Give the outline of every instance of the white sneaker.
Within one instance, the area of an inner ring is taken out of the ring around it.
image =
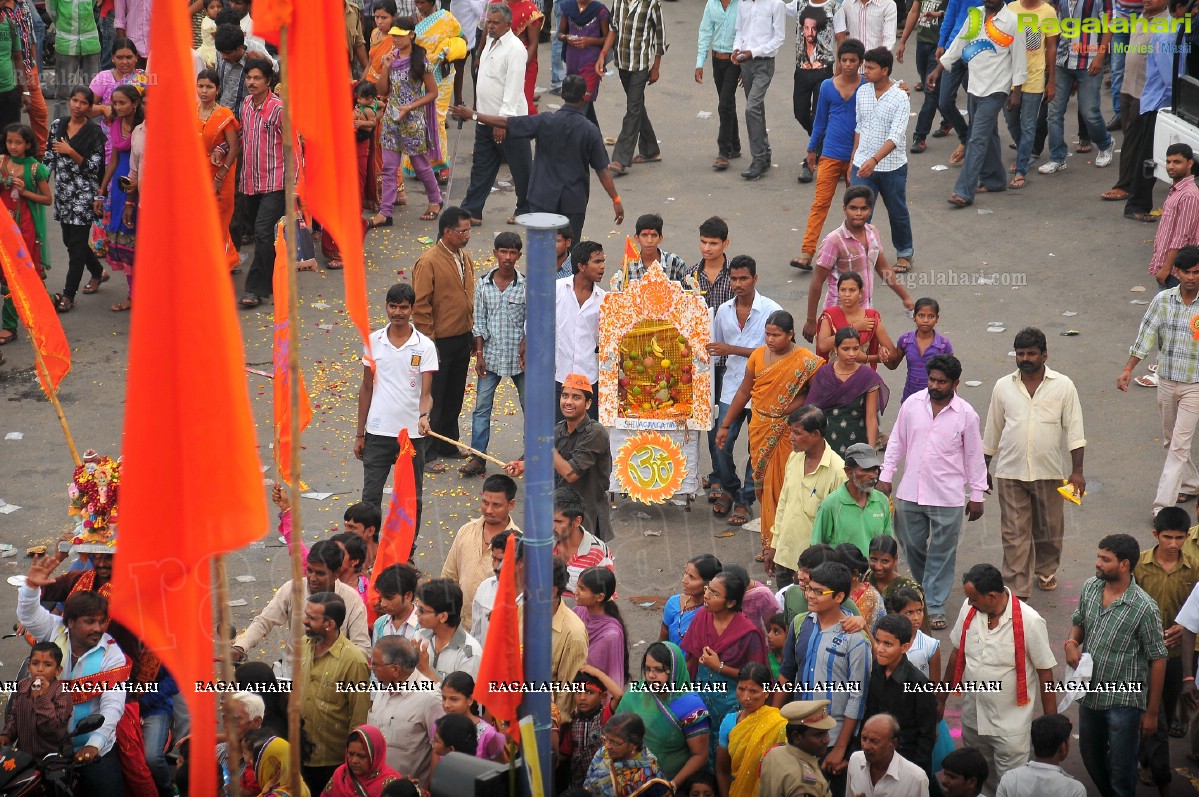
[[[1094,162],[1094,166],[1098,168],[1106,167],[1110,165],[1113,159],[1114,151],[1114,142],[1109,148],[1100,151],[1096,156]]]
[[[1059,162],[1051,160],[1037,168],[1040,174],[1053,174],[1057,172],[1066,170],[1067,166],[1066,161]]]

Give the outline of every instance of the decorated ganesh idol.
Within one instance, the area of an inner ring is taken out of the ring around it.
[[[75,535],[71,542],[71,549],[77,553],[113,553],[115,548],[120,476],[120,462],[109,457],[99,455],[95,450],[89,450],[84,453],[83,463],[75,469],[72,482],[68,488],[70,503],[69,514],[76,519]]]
[[[693,496],[699,492],[698,461],[700,441],[712,424],[712,376],[707,346],[710,336],[710,316],[706,302],[694,284],[685,286],[668,278],[659,263],[653,263],[644,276],[605,294],[600,313],[600,422],[608,428],[613,457],[612,491],[649,504]]]

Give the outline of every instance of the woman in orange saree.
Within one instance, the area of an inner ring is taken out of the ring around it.
[[[231,272],[239,268],[240,258],[229,231],[233,214],[236,186],[236,163],[240,148],[238,133],[240,126],[230,109],[217,104],[220,82],[217,72],[211,69],[204,69],[197,75],[198,125],[204,151],[209,154],[209,158],[221,230],[224,238],[224,248],[226,263]]]
[[[765,324],[765,345],[754,350],[747,362],[744,379],[726,414],[725,418],[737,418],[751,400],[753,410],[748,424],[752,471],[756,494],[761,506],[761,533],[763,549],[771,546],[776,508],[791,447],[787,419],[791,412],[803,405],[811,377],[825,361],[809,350],[796,345],[794,337],[794,321],[789,312],[779,310],[771,314]],[[722,426],[717,435],[716,446],[723,448],[728,436],[729,428]],[[762,561],[761,553],[755,559]]]

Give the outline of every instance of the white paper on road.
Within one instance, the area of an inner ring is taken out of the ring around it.
[[[3,499],[0,499],[0,514],[10,514],[19,510],[22,507],[15,505],[6,503]]]
[[[331,492],[309,492],[301,494],[303,498],[321,501],[327,499],[334,494]]]
[[[5,440],[11,440],[18,441],[23,439],[23,433],[19,432],[10,432],[5,435]]]

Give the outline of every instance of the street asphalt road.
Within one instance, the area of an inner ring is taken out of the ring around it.
[[[1011,339],[1022,326],[1038,326],[1049,336],[1050,366],[1072,377],[1081,393],[1087,429],[1087,499],[1066,509],[1066,548],[1057,592],[1033,594],[1032,605],[1046,616],[1061,678],[1064,642],[1080,586],[1094,573],[1095,543],[1108,532],[1127,532],[1151,547],[1150,507],[1163,456],[1155,392],[1135,386],[1125,395],[1114,388],[1144,308],[1156,287],[1146,272],[1154,227],[1122,219],[1121,206],[1098,199],[1117,179],[1117,166],[1093,169],[1090,155],[1071,155],[1067,172],[1050,177],[1031,173],[1026,189],[978,197],[973,208],[952,209],[946,202],[960,167],[949,165],[954,138],[930,139],[927,153],[910,156],[909,196],[915,236],[915,268],[907,278],[912,296],[934,296],[942,305],[939,331],[950,338],[965,367],[960,392],[985,419],[992,384],[1014,370]],[[737,174],[749,165],[748,140],[741,125],[745,157],[725,173],[715,173],[716,99],[708,68],[702,87],[692,80],[700,0],[665,3],[670,49],[646,100],[662,146],[662,163],[635,166],[617,184],[627,210],[624,225],[613,226],[610,202],[595,180],[585,234],[606,244],[612,268],[638,215],[658,211],[665,219],[664,249],[698,261],[698,224],[713,213],[726,218],[731,229],[729,254],[750,254],[759,263],[759,290],[802,319],[810,278],[787,266],[799,247],[814,188],[795,182],[808,139],[790,111],[795,33],[789,32],[766,104],[774,166],[763,180],[749,184]],[[304,440],[304,477],[311,490],[334,493],[324,501],[303,500],[303,526],[309,543],[332,533],[361,488],[361,470],[351,451],[358,388],[362,377],[359,340],[345,313],[341,275],[324,271],[300,274],[302,360],[315,414]],[[0,499],[21,509],[0,516],[0,541],[16,545],[17,556],[0,559],[0,576],[25,573],[24,547],[56,539],[68,526],[66,489],[73,468],[55,414],[34,381],[31,351],[23,331],[19,340],[1,350],[8,362],[0,368]],[[718,537],[729,529],[702,499],[688,512],[677,506],[647,507],[620,500],[614,513],[616,566],[633,661],[658,634],[661,602],[676,589],[684,561],[704,551],[748,566],[759,579],[757,532]],[[85,296],[63,321],[75,359],[60,396],[78,446],[114,455],[120,451],[129,318],[107,308],[124,295],[124,279],[116,273],[97,296]],[[425,200],[418,182],[411,180],[408,207],[397,210],[395,227],[371,232],[366,241],[372,325],[383,324],[383,293],[394,281],[405,280],[436,224],[416,220]],[[478,481],[450,473],[425,478],[425,520],[416,564],[437,576],[456,528],[477,514]],[[230,577],[253,577],[230,584],[236,625],[243,628],[289,574],[285,552],[276,539],[273,516],[263,541],[229,557]],[[977,562],[1000,562],[998,505],[992,496],[980,521],[963,525],[957,573]],[[498,393],[491,453],[508,460],[521,454],[522,415],[510,382]],[[271,308],[240,313],[247,369],[270,370]],[[481,262],[516,201],[509,188],[493,192],[482,228],[475,229],[469,253]],[[271,396],[269,380],[247,372],[263,466],[270,464]],[[611,74],[602,84],[597,111],[606,136],[616,135],[625,102],[618,80]],[[450,200],[461,200],[468,180],[473,129],[449,130],[456,171]],[[911,326],[894,294],[878,288],[876,304],[894,337]],[[1172,744],[1176,796],[1194,789],[1182,742]],[[61,290],[67,258],[53,229],[50,289]],[[14,677],[25,643],[0,641],[3,678]],[[162,497],[163,535],[180,533],[170,494]],[[253,655],[273,660],[280,653],[279,631]],[[897,402],[905,372],[883,372]],[[1066,766],[1094,792],[1075,751]],[[468,438],[474,391],[472,378],[461,428]],[[541,47],[541,83],[548,86],[549,46]],[[914,84],[917,79],[910,57],[896,74]],[[875,217],[893,259],[885,210]],[[840,203],[835,201],[825,232],[840,223]],[[205,477],[179,462],[179,479]],[[193,345],[203,346],[211,330],[196,328]],[[539,105],[544,113],[561,100],[547,93]],[[881,427],[890,429],[898,405],[891,404]],[[958,586],[951,597],[951,622],[962,595]],[[192,268],[184,252],[169,268]],[[951,724],[961,704],[954,700],[949,709]]]

